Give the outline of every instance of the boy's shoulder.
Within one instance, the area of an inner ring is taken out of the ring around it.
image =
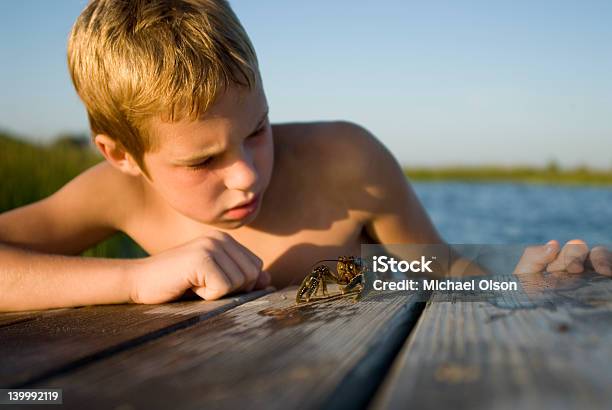
[[[76,194],[87,198],[88,206],[98,209],[96,214],[105,216],[107,224],[118,230],[123,230],[134,209],[144,209],[146,204],[146,192],[144,188],[142,178],[128,175],[118,170],[106,161],[102,161],[82,173],[62,189],[69,189]]]
[[[352,147],[358,148],[360,144],[362,144],[373,137],[365,128],[353,122],[338,120],[336,121],[298,122],[272,124],[274,135],[281,138],[281,143],[291,143],[295,148],[305,149],[311,147],[318,152],[322,145],[331,148],[341,148],[348,149]]]
[[[291,186],[291,195],[296,196],[302,205],[307,204],[311,207],[318,207],[319,212],[329,212],[344,213],[349,209],[354,210],[356,216],[361,220],[368,220],[378,213],[380,206],[380,198],[390,197],[389,186],[389,179],[397,179],[397,173],[387,165],[395,164],[392,154],[367,129],[355,123],[346,121],[295,123],[272,125],[275,145],[275,163],[274,190],[286,202],[287,186]]]
[[[337,182],[344,182],[355,181],[365,172],[369,172],[372,165],[373,158],[380,157],[381,152],[385,150],[381,143],[365,128],[355,123],[347,121],[324,121],[318,122],[273,124],[273,131],[277,153],[284,161],[288,161],[295,165],[304,166],[303,171],[328,177]]]
[[[3,228],[3,237],[6,242],[16,243],[26,248],[44,252],[67,254],[78,254],[123,228],[143,199],[139,195],[138,180],[124,175],[104,161],[81,173],[51,195],[36,202],[10,211],[0,215],[0,224]]]

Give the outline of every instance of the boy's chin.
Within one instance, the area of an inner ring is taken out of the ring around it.
[[[214,225],[216,228],[225,229],[236,229],[249,224],[255,220],[257,216],[259,209],[257,211],[250,215],[242,219],[222,219],[216,222]]]
[[[230,230],[239,228],[245,225],[251,221],[239,220],[228,220],[226,221],[222,221],[215,224],[214,225],[215,228]]]

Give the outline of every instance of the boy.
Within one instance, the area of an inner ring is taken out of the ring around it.
[[[94,142],[106,161],[86,171],[50,197],[36,203],[0,215],[0,310],[7,311],[112,303],[161,303],[173,300],[190,290],[208,301],[234,292],[299,283],[314,261],[360,254],[360,243],[443,243],[391,154],[367,130],[347,122],[271,125],[268,120],[268,107],[254,49],[230,6],[223,0],[173,1],[137,1],[93,0],[85,9],[73,27],[68,46],[68,63],[73,82],[87,109]],[[135,260],[115,260],[74,256],[117,231],[126,232],[152,256]],[[549,264],[567,260],[554,240],[547,246],[529,248],[517,270],[540,271]],[[572,255],[574,263],[568,270],[581,271],[587,262],[603,273],[609,273],[610,255],[600,249],[590,251],[579,241],[581,251]]]

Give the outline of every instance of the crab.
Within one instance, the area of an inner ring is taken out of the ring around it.
[[[367,268],[365,262],[360,258],[352,256],[341,256],[335,260],[322,260],[316,263],[314,268],[303,280],[297,292],[296,299],[296,303],[309,302],[311,298],[320,292],[326,297],[330,297],[327,291],[327,283],[334,283],[341,285],[340,290],[342,295],[355,291],[356,295],[355,300],[359,299],[365,286],[364,274]],[[335,273],[325,264],[319,264],[322,262],[337,262]]]

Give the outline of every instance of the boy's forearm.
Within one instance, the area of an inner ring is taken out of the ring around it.
[[[20,311],[100,304],[131,303],[131,273],[135,260],[91,258],[59,255],[42,254],[5,245],[0,243],[0,311]]]

